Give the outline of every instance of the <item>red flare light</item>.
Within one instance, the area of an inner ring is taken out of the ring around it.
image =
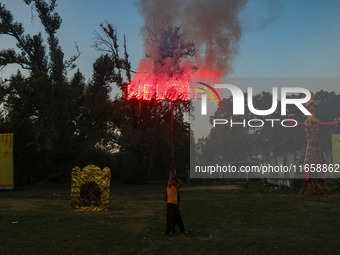
[[[176,76],[176,78],[169,78],[169,76],[157,76],[151,73],[146,74],[144,73],[137,73],[130,84],[126,86],[125,91],[125,98],[129,100],[130,99],[145,100],[145,101],[156,100],[169,100],[174,101],[179,100],[188,101],[197,97],[196,92],[190,90],[190,79],[193,78],[198,81],[205,81],[205,78],[209,79],[213,79],[217,82],[219,79],[219,74],[213,71],[203,70],[205,71],[198,74],[185,75],[181,76]],[[196,82],[194,83],[199,85],[200,82]],[[221,94],[219,89],[217,94]]]
[[[146,76],[137,74],[134,78],[132,82],[127,86],[126,91],[126,98],[129,99],[147,100],[148,101],[153,99],[158,100],[171,100],[173,101],[178,100],[182,100],[186,101],[190,100],[190,77],[183,77],[175,79],[160,79],[153,76],[154,75]]]

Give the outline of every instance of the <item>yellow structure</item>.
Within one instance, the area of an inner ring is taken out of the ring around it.
[[[109,209],[110,195],[110,182],[111,174],[110,169],[106,166],[103,170],[97,166],[93,165],[89,165],[81,169],[75,165],[72,171],[72,176],[71,193],[70,206],[72,210],[79,211],[106,211]]]
[[[333,134],[332,137],[332,148],[333,160],[333,164],[340,164],[340,134]]]
[[[14,179],[13,174],[14,176],[13,155],[13,134],[0,134],[0,189],[13,189],[14,187]]]

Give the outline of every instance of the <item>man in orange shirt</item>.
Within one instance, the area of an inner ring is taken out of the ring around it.
[[[185,231],[182,220],[180,214],[178,206],[179,201],[178,196],[178,188],[179,190],[182,186],[182,182],[176,177],[174,170],[176,168],[172,167],[169,178],[167,188],[167,194],[166,198],[167,206],[166,227],[166,233],[167,237],[170,233],[170,229],[171,230],[175,233],[175,229],[176,221],[177,221],[182,232],[186,232]]]

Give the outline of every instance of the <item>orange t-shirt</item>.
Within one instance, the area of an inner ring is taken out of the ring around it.
[[[177,194],[178,196],[178,189],[182,187],[182,183],[178,178],[177,181],[178,181],[176,186],[172,185],[172,181],[174,176],[174,174],[171,170],[170,174],[167,187],[167,203],[169,203],[173,204],[178,205]]]
[[[169,187],[168,185],[167,190],[167,203],[169,203],[177,205],[177,188],[173,185],[172,185]]]

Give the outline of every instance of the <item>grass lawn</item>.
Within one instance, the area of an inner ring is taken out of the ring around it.
[[[70,187],[66,185],[50,185],[23,187],[13,191],[0,191],[0,254],[202,254],[311,254],[340,254],[340,191],[331,196],[315,196],[307,197],[299,196],[296,192],[286,191],[263,185],[257,181],[252,181],[248,187],[237,190],[182,190],[180,207],[184,223],[189,233],[185,234],[179,233],[169,238],[165,237],[165,212],[164,194],[167,180],[160,184],[138,185],[125,185],[113,183],[111,189],[110,212],[74,212],[69,210]],[[185,186],[203,185],[195,183]]]

